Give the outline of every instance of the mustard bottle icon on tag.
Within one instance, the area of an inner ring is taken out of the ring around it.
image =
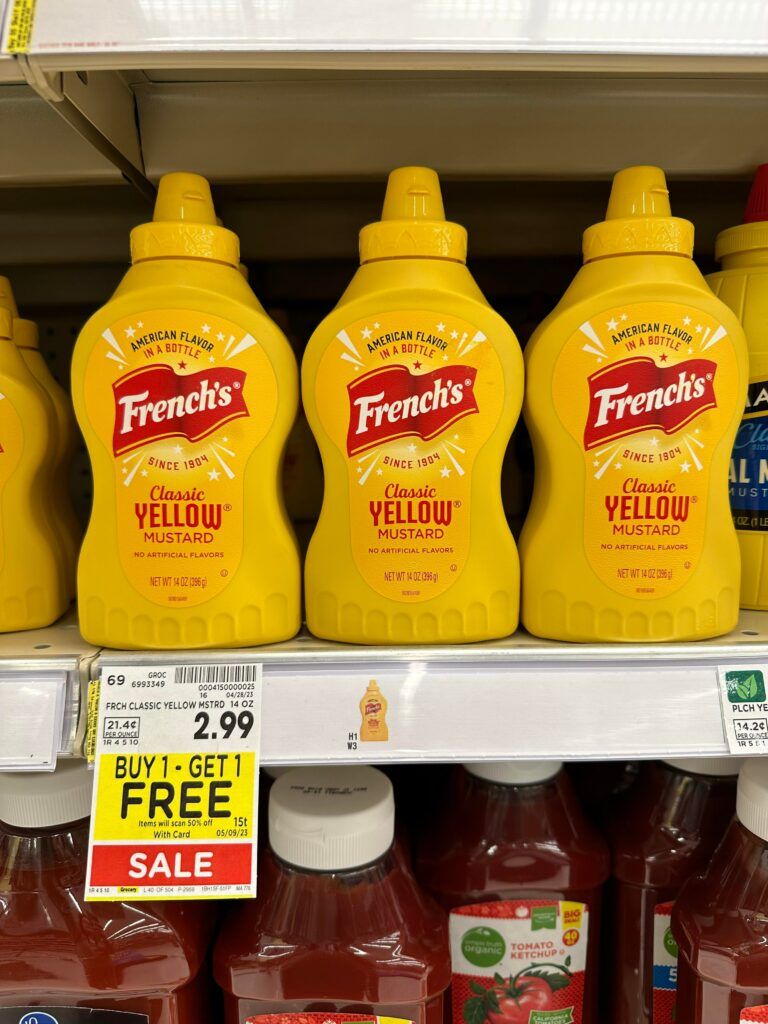
[[[362,718],[360,737],[361,742],[380,741],[387,741],[389,736],[386,718],[388,703],[381,691],[376,680],[370,680],[364,695],[360,702],[360,707]]]

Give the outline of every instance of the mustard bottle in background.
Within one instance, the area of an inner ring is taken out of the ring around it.
[[[308,628],[322,638],[363,643],[421,643],[473,641],[508,635],[518,626],[519,562],[500,498],[501,462],[521,405],[523,377],[521,352],[513,332],[487,303],[465,265],[467,236],[464,227],[446,221],[437,174],[428,168],[406,167],[390,173],[381,221],[362,228],[360,244],[361,265],[335,309],[316,329],[307,347],[302,366],[302,394],[308,421],[321,450],[325,481],[322,511],[308,550],[304,577]]]
[[[768,609],[768,163],[757,169],[743,223],[720,232],[716,242],[715,254],[723,269],[708,276],[707,280],[716,295],[732,309],[743,325],[749,353],[749,382],[746,405],[733,450],[730,471],[730,502],[742,557],[741,606],[753,609]]]
[[[380,689],[376,680],[370,680],[365,693],[360,702],[361,719],[360,742],[380,742],[389,740],[389,733],[386,718],[388,703]]]
[[[737,623],[740,568],[739,552],[728,501],[728,464],[746,392],[747,362],[743,330],[729,308],[713,296],[692,259],[693,225],[671,215],[664,173],[656,167],[632,167],[615,175],[606,220],[587,229],[584,236],[584,264],[556,308],[537,330],[526,348],[527,382],[525,413],[534,446],[536,473],[533,499],[520,541],[523,570],[522,619],[527,629],[538,636],[575,641],[662,641],[706,638],[729,632]]]
[[[70,475],[77,442],[77,428],[68,394],[55,379],[39,348],[38,328],[34,322],[17,317],[14,321],[14,340],[29,370],[51,400],[55,419],[55,428],[52,440],[53,453],[52,477],[53,493],[50,508],[63,551],[67,592],[74,599],[76,589],[76,569],[83,528],[74,508],[72,499]]]
[[[49,514],[50,506],[56,499],[49,472],[53,437],[53,411],[50,401],[30,372],[13,340],[15,305],[6,280],[0,290],[0,632],[44,627],[56,621],[68,606],[70,597],[66,585],[62,551]]]
[[[208,182],[198,175],[166,174],[160,181],[153,222],[136,227],[131,234],[132,264],[109,302],[88,321],[78,338],[71,367],[74,407],[90,454],[94,480],[94,503],[79,565],[78,592],[81,632],[92,643],[125,648],[233,647],[279,641],[294,636],[300,625],[300,571],[297,545],[286,516],[279,481],[280,460],[298,400],[296,361],[284,336],[268,317],[240,272],[238,236],[217,224]]]

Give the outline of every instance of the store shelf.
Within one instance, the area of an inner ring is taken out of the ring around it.
[[[718,665],[768,666],[768,613],[743,613],[739,629],[727,637],[705,643],[630,645],[575,645],[544,642],[521,632],[507,641],[456,647],[365,648],[326,643],[304,635],[287,644],[253,650],[168,653],[103,651],[97,660],[102,672],[120,665],[199,664],[263,661],[262,761],[268,763],[439,761],[555,757],[570,760],[727,755],[718,697]],[[376,678],[388,702],[389,742],[364,744],[355,738],[360,728],[359,703],[370,679]]]
[[[727,0],[710,0],[693,8],[688,0],[670,0],[662,5],[651,0],[618,0],[609,4],[579,0],[523,0],[501,3],[467,3],[454,0],[361,0],[352,7],[343,0],[319,4],[310,0],[258,0],[224,4],[208,0],[187,0],[183,3],[148,3],[144,0],[81,0],[75,7],[52,0],[38,0],[29,50],[32,54],[87,61],[92,67],[130,57],[163,63],[182,53],[186,63],[226,64],[230,55],[264,62],[274,53],[282,63],[302,55],[327,56],[334,64],[343,63],[345,55],[363,57],[368,66],[377,55],[441,55],[477,57],[487,53],[498,61],[506,55],[540,55],[606,55],[751,57],[768,54],[768,14],[763,0],[745,0],[735,5]]]
[[[80,637],[74,615],[49,628],[4,634],[0,637],[0,770],[53,768],[57,755],[78,755],[82,745],[85,723],[81,711],[97,649],[86,643]]]

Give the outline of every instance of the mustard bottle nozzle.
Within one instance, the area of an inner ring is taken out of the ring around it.
[[[0,309],[7,310],[10,314],[12,319],[18,317],[19,313],[10,281],[6,276],[0,276]]]
[[[395,169],[389,174],[382,213],[381,221],[396,220],[416,220],[445,221],[445,214],[438,174],[428,167],[409,166]]]
[[[160,180],[155,204],[153,220],[159,222],[180,221],[198,224],[216,225],[217,221],[209,184],[205,178],[199,175],[185,172],[176,172],[164,175]]]
[[[614,177],[605,220],[622,219],[637,217],[671,217],[671,211],[666,178],[663,169],[653,166],[633,166],[619,171]]]

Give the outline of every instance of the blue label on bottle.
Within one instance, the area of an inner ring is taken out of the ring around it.
[[[744,415],[733,447],[729,477],[730,501],[734,523],[738,530],[757,531],[768,531],[768,380],[750,382]]]

